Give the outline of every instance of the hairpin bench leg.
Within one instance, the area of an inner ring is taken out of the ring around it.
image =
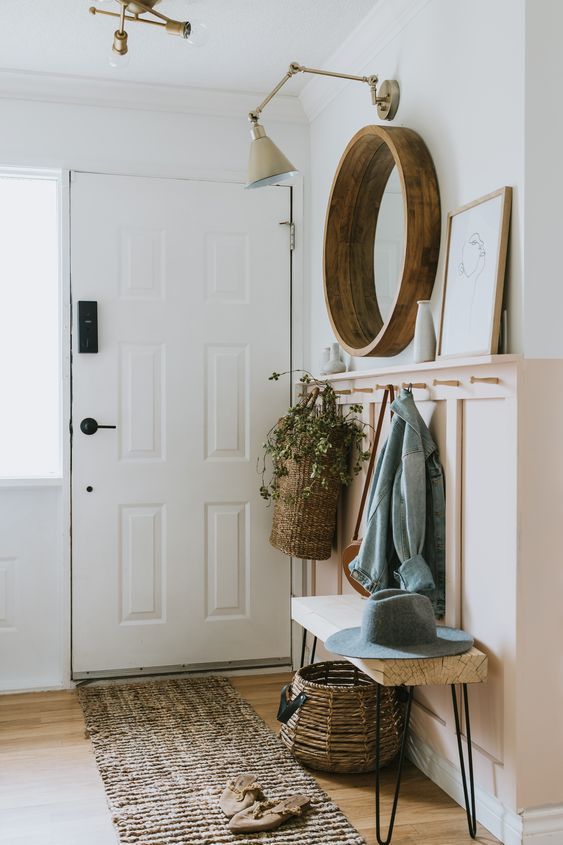
[[[465,722],[467,738],[467,752],[470,792],[468,796],[467,781],[461,735],[461,731],[455,684],[451,684],[451,689],[459,757],[467,819],[469,833],[472,839],[476,838],[477,827],[475,797],[470,721],[468,699],[467,684],[462,684],[464,702]]]
[[[305,627],[303,628],[302,639],[301,655],[300,662],[300,668],[304,666],[305,653],[307,634],[307,630]]]
[[[317,643],[317,638],[315,635],[313,642],[311,650],[310,659],[309,664],[313,664],[315,659],[315,655]]]
[[[392,837],[400,789],[404,760],[406,749],[414,687],[409,688],[407,703],[404,722],[403,735],[401,743],[393,804],[386,838],[382,840],[380,825],[380,773],[379,768],[380,746],[380,721],[381,699],[381,685],[377,683],[376,696],[376,754],[375,787],[376,831],[377,842],[381,845],[389,845]]]
[[[300,668],[304,666],[306,644],[307,638],[307,629],[303,628],[302,640],[301,655],[300,664]],[[309,663],[309,665],[314,662],[317,643],[317,638],[315,635],[313,641]]]

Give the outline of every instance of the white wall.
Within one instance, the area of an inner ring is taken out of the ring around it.
[[[237,178],[246,172],[249,138],[247,115],[241,107],[240,117],[224,117],[121,107],[103,108],[95,105],[3,99],[0,87],[0,121],[3,129],[0,138],[0,161],[2,165],[46,167],[184,178]],[[306,171],[308,127],[302,123],[284,123],[271,119],[265,121],[279,144],[302,170]]]
[[[0,166],[56,168],[167,177],[240,180],[246,170],[249,137],[246,113],[253,102],[241,104],[240,115],[221,117],[215,115],[187,113],[179,107],[166,112],[144,108],[110,107],[12,98],[2,87],[3,80],[0,74]],[[67,511],[65,487],[12,488],[0,488],[0,600],[6,592],[12,624],[6,626],[0,617],[0,690],[57,687],[68,683],[70,666],[69,583],[65,521]],[[277,141],[302,171],[308,170],[308,126],[296,116],[292,122],[273,119],[266,123]],[[226,112],[238,111],[239,98],[233,98],[237,109],[227,102]],[[41,96],[48,100],[52,94],[27,92],[26,97]],[[11,561],[9,578],[3,575],[5,560]],[[303,217],[302,200],[297,196],[297,215]],[[111,82],[99,90],[111,92]]]
[[[426,142],[435,163],[440,188],[445,229],[445,213],[506,184],[514,187],[508,292],[510,352],[522,350],[524,134],[524,0],[435,0],[403,1],[384,4],[404,17],[387,23],[392,38],[386,45],[381,33],[379,3],[359,36],[365,44],[370,34],[373,44],[384,43],[376,53],[364,52],[360,63],[352,43],[345,44],[329,65],[356,73],[377,73],[380,79],[397,78],[401,87],[401,100],[397,116],[391,125],[415,129]],[[365,124],[380,123],[365,86],[350,82],[311,123],[310,240],[310,270],[309,317],[310,331],[309,365],[317,372],[320,350],[334,339],[324,306],[322,273],[323,227],[332,179],[342,152],[353,134]],[[444,258],[443,248],[432,300],[435,322],[440,301]],[[353,359],[354,369],[374,368],[387,359]],[[408,347],[401,355],[389,360],[395,363],[412,360],[412,350]]]
[[[563,192],[563,168],[560,163],[563,138],[563,115],[554,97],[563,79],[563,54],[558,36],[563,30],[563,4],[558,0],[526,0],[526,87],[525,165],[526,185],[525,273],[526,283],[524,293],[525,328],[524,341],[526,355],[530,357],[561,357],[563,353],[563,333],[561,329],[561,316],[563,312],[563,295],[562,272],[559,251],[563,229],[563,213],[561,199]]]
[[[68,615],[64,606],[65,590],[62,539],[63,530],[62,489],[60,485],[40,488],[0,488],[0,594],[2,598],[0,612],[0,690],[50,687],[62,685],[65,675],[65,639],[68,629]]]

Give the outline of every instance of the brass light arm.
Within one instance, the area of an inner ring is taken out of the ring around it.
[[[256,123],[258,120],[261,113],[264,108],[274,97],[278,92],[295,73],[291,71],[292,65],[286,74],[268,95],[253,112],[249,112],[249,120]]]
[[[162,27],[170,34],[179,35],[187,39],[191,30],[191,23],[179,21],[170,18],[160,12],[138,0],[134,2],[134,7],[142,10],[140,14],[128,15],[126,13],[129,3],[124,0],[118,0],[122,8],[120,13],[112,12],[100,9],[94,6],[90,7],[90,13],[94,15],[99,14],[113,17],[117,17],[121,19],[121,31],[123,30],[124,20],[128,21]],[[140,17],[144,12],[160,19],[160,21],[156,21]]]
[[[397,111],[399,95],[397,83],[384,82],[382,88],[385,87],[385,93],[381,96],[377,97],[377,87],[378,79],[377,75],[359,76],[303,66],[293,61],[285,75],[263,101],[258,105],[256,109],[249,113],[249,120],[256,125],[260,115],[265,107],[286,83],[290,79],[299,72],[338,78],[367,83],[370,87],[372,98],[372,103],[377,106],[380,116],[390,120]],[[390,90],[391,85],[395,86],[394,90]]]
[[[119,31],[120,35],[125,33],[125,17],[127,9],[127,8],[126,4],[122,4],[121,8],[120,17],[120,24]]]
[[[165,22],[155,21],[131,15],[125,15],[123,20],[131,22],[141,23],[163,28],[167,27]],[[91,14],[96,15],[96,14],[108,16],[116,18],[121,18],[121,14],[100,9],[93,6],[89,10]]]

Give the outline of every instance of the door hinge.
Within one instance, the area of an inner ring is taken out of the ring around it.
[[[290,249],[292,252],[295,248],[295,223],[292,221],[281,221],[279,225],[285,225],[289,226],[290,240]]]

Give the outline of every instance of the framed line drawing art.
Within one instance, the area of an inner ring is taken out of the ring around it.
[[[504,187],[447,214],[447,249],[437,354],[442,357],[471,356],[495,354],[498,350],[501,311],[506,264],[512,194],[511,187]]]

